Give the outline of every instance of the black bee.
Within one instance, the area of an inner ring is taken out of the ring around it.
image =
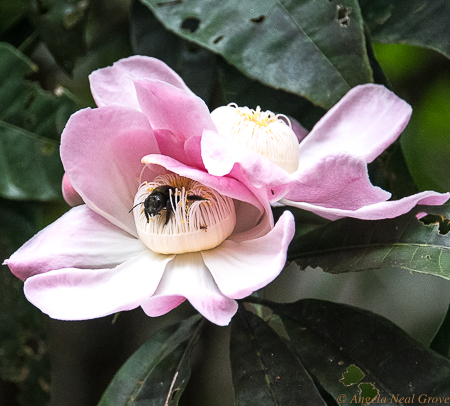
[[[129,212],[130,212],[136,207],[142,204],[144,205],[144,213],[146,217],[148,223],[150,219],[150,216],[154,216],[160,214],[161,211],[165,209],[166,211],[166,217],[165,224],[166,226],[173,212],[172,206],[170,200],[170,193],[174,194],[176,190],[175,188],[167,185],[162,185],[164,186],[159,186],[154,189],[149,196],[146,197],[144,201],[137,204],[131,208]],[[200,201],[207,200],[200,196],[194,195],[188,195],[187,198],[188,201]]]

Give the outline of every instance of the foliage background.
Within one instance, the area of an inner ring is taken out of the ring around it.
[[[58,135],[70,113],[82,107],[95,106],[89,90],[88,73],[135,53],[158,56],[181,73],[187,84],[213,108],[232,101],[254,108],[258,103],[263,108],[293,115],[310,129],[333,102],[327,99],[315,100],[323,107],[318,107],[290,93],[268,90],[258,83],[250,81],[221,57],[164,29],[147,7],[156,4],[152,1],[94,0],[2,0],[0,7],[0,41],[19,50],[35,64],[15,62],[4,49],[0,63],[0,121],[0,169],[3,180],[15,175],[25,187],[15,196],[0,182],[0,258],[7,258],[25,241],[68,209],[57,186],[62,172],[57,163],[53,163],[50,186],[44,187],[35,166],[37,150],[45,152],[44,156],[57,156]],[[0,275],[0,404],[13,405],[48,405],[51,390],[53,405],[75,406],[96,404],[115,373],[127,358],[158,329],[193,313],[188,303],[163,318],[149,319],[138,310],[121,314],[113,324],[113,317],[81,322],[64,322],[49,319],[27,302],[22,293],[22,285],[3,265]],[[410,31],[398,29],[394,34],[383,32],[366,1],[360,3],[374,40],[388,43],[375,42],[373,64],[378,61],[382,70],[374,69],[378,82],[389,84],[394,91],[413,106],[413,117],[399,143],[370,168],[372,180],[400,197],[418,190],[450,191],[450,83],[449,40],[445,30],[450,22],[450,12],[433,14],[433,6],[443,4],[437,0],[417,14],[403,16],[401,27],[415,27],[416,33],[426,32],[431,25],[436,32],[433,41],[423,35],[419,40],[431,42],[424,48],[398,43],[425,45],[415,38],[404,41]],[[317,298],[356,305],[387,317],[427,346],[432,340],[445,314],[450,298],[448,281],[427,275],[389,269],[332,274],[309,268],[303,272],[293,262],[265,292],[265,298],[275,301],[293,301],[302,298]],[[228,350],[230,329],[208,325],[193,353],[191,382],[180,401],[179,405],[232,405],[233,397]],[[319,218],[298,213],[299,235],[324,224]],[[11,82],[23,97],[18,103],[6,104]],[[195,18],[182,31],[187,39],[195,30]],[[352,42],[346,49],[348,59],[358,52]],[[13,125],[22,132],[10,141]],[[17,141],[14,156],[6,146]],[[380,10],[390,2],[377,1]],[[350,232],[345,223],[341,232]],[[226,58],[238,66],[241,62]]]

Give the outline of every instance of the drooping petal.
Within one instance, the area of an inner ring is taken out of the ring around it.
[[[28,300],[52,318],[64,320],[80,320],[100,317],[121,311],[134,309],[155,292],[168,262],[172,260],[173,256],[156,254],[149,250],[145,250],[135,257],[112,269],[82,269],[70,268],[53,271],[31,277],[25,281],[24,290]]]
[[[318,161],[311,168],[292,174],[296,179],[291,185],[291,190],[285,195],[285,199],[296,202],[303,202],[315,204],[320,206],[348,210],[355,210],[366,205],[385,201],[390,198],[391,194],[378,187],[372,185],[368,176],[367,165],[363,158],[344,154],[328,156]]]
[[[146,114],[155,132],[162,155],[174,156],[174,150],[180,150],[184,151],[184,143],[191,137],[200,137],[204,129],[215,130],[215,126],[210,116],[208,108],[203,100],[191,93],[160,81],[150,80],[137,80],[135,83],[137,95],[142,111]],[[172,133],[171,143],[166,142],[167,132]],[[194,151],[198,156],[195,161],[200,161],[200,148],[198,151]],[[175,152],[176,156],[180,156],[181,152]],[[191,166],[193,162],[191,159],[189,163]],[[189,162],[181,161],[186,164]],[[161,132],[158,130],[165,130]]]
[[[264,189],[270,201],[276,201],[283,197],[287,190],[292,179],[289,173],[267,159],[258,154],[235,143],[227,138],[220,135],[217,132],[205,130],[201,140],[201,152],[204,165],[210,174],[217,176],[224,176],[229,174],[238,179],[250,188]]]
[[[280,202],[286,205],[296,207],[313,212],[321,216],[331,220],[335,220],[344,217],[349,217],[367,220],[376,220],[388,218],[393,218],[399,216],[408,212],[417,205],[442,205],[449,199],[450,193],[441,194],[433,191],[426,191],[394,201],[385,201],[367,205],[355,210],[348,210],[336,208],[320,207],[320,206],[308,203],[296,202],[285,199],[282,199]]]
[[[208,187],[210,187],[216,190],[223,195],[249,203],[263,212],[263,203],[258,200],[244,185],[235,179],[227,177],[222,177],[214,176],[208,173],[183,164],[167,156],[151,154],[142,158],[142,162],[148,165],[158,165],[163,167],[170,171],[197,181]]]
[[[253,240],[242,241],[238,243],[227,240],[215,249],[201,252],[204,261],[211,273],[221,292],[226,296],[236,299],[240,299],[265,286],[277,277],[285,265],[286,260],[287,248],[294,235],[295,229],[294,219],[291,213],[286,210],[280,218],[273,229],[264,236]]]
[[[212,322],[219,325],[227,325],[237,310],[237,303],[233,300],[226,297],[220,292],[210,273],[203,262],[202,257],[200,253],[190,253],[176,256],[174,260],[169,263],[159,286],[154,295],[143,303],[142,307],[148,316],[158,316],[166,313],[181,303],[185,298],[206,318]]]
[[[144,78],[155,79],[169,83],[174,86],[184,90],[190,92],[189,88],[185,84],[181,77],[160,60],[154,58],[143,56],[133,56],[128,58],[119,60],[111,66],[92,72],[89,77],[92,94],[96,102],[98,107],[114,104],[140,109],[134,85],[134,80]]]
[[[409,104],[381,85],[365,84],[353,88],[331,109],[324,116],[314,127],[308,135],[300,144],[300,168],[308,168],[324,156],[337,154],[341,152],[362,157],[369,163],[374,159],[391,144],[395,141],[408,123],[412,110]]]
[[[84,203],[81,197],[75,189],[74,189],[67,176],[67,174],[63,174],[62,185],[62,192],[64,199],[69,206],[74,207],[79,205],[84,204]]]
[[[84,109],[72,115],[62,135],[61,146],[61,155],[64,167],[72,185],[89,207],[129,233],[136,236],[135,224],[132,215],[128,213],[132,206],[135,194],[139,184],[138,179],[142,168],[141,159],[146,154],[159,152],[152,130],[144,114],[130,108],[119,106],[108,106],[97,109]]]
[[[147,249],[140,241],[89,209],[85,204],[72,209],[56,221],[41,231],[24,245],[9,258],[5,262],[16,276],[23,280],[35,275],[63,268],[110,268],[135,257]]]

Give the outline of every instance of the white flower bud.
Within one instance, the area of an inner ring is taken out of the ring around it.
[[[269,111],[262,112],[259,106],[254,110],[244,107],[239,107],[233,103],[227,106],[223,106],[216,109],[210,114],[220,134],[257,153],[265,157],[291,174],[297,170],[299,163],[299,145],[297,137],[291,127],[290,119],[283,115],[276,115]]]

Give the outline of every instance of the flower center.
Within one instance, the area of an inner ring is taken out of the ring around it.
[[[141,184],[135,197],[134,206],[134,216],[139,238],[150,250],[163,254],[178,254],[212,249],[222,243],[232,232],[236,224],[236,216],[233,200],[198,182],[175,174],[158,175],[152,182],[145,182]]]
[[[283,115],[276,115],[269,111],[262,112],[259,106],[254,110],[244,107],[239,107],[234,103],[224,106],[218,108],[210,114],[220,134],[229,138],[267,158],[290,173],[297,171],[299,160],[299,145],[297,137],[291,127],[290,119]]]

